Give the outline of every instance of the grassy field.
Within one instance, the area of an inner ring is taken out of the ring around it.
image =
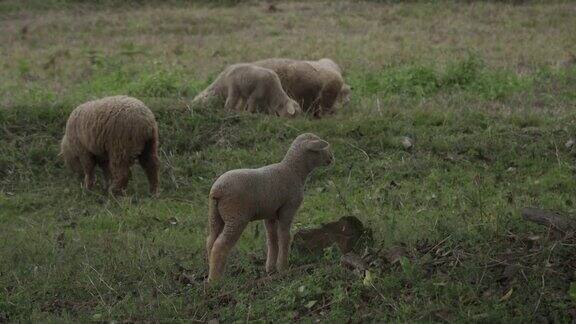
[[[262,321],[393,322],[438,321],[517,322],[536,321],[570,322],[576,314],[576,256],[574,239],[554,240],[547,229],[523,222],[519,210],[530,205],[569,214],[576,213],[575,149],[564,145],[576,133],[576,65],[569,55],[576,53],[576,3],[556,1],[522,3],[435,1],[431,2],[315,1],[278,3],[275,13],[259,2],[220,6],[174,1],[165,4],[143,1],[119,5],[117,1],[27,1],[0,0],[0,321],[67,321],[113,320]],[[204,261],[208,190],[216,177],[229,169],[259,166],[279,161],[293,138],[303,132],[315,132],[332,144],[337,163],[332,167],[318,170],[311,176],[294,230],[313,227],[349,214],[360,218],[374,233],[374,245],[366,251],[371,260],[369,279],[341,267],[338,249],[328,249],[323,256],[291,255],[293,271],[258,285],[249,285],[264,276],[265,249],[263,224],[250,224],[228,262],[228,278],[209,290],[202,283],[208,269]],[[85,100],[123,93],[141,98],[156,113],[161,135],[161,193],[158,199],[149,198],[144,173],[135,167],[127,197],[112,198],[100,190],[86,192],[58,158],[59,143],[69,111]],[[288,120],[259,115],[225,113],[217,106],[188,111],[190,99],[216,76],[226,64],[277,56],[307,59],[330,57],[340,63],[354,91],[350,105],[331,118]],[[385,256],[400,246],[406,251],[397,262],[389,263]],[[414,139],[414,147],[406,150],[401,143],[404,136]]]

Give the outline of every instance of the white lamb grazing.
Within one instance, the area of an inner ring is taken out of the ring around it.
[[[227,256],[250,221],[264,220],[267,234],[267,252],[266,271],[271,273],[275,269],[281,271],[287,268],[289,251],[291,243],[290,228],[299,207],[303,199],[304,187],[308,175],[317,167],[330,165],[334,159],[328,143],[312,133],[306,133],[298,136],[293,142],[284,158],[281,162],[256,169],[239,169],[226,172],[216,180],[211,189],[209,197],[209,235],[207,239],[207,254],[209,266],[209,283],[217,280],[223,273]]]
[[[269,69],[250,64],[241,63],[232,65],[226,68],[211,85],[194,98],[193,104],[205,102],[212,97],[220,97],[226,99],[225,106],[226,110],[234,110],[239,111],[246,110],[250,112],[261,112],[286,117],[297,117],[302,111],[298,103],[290,98],[283,89],[278,75],[273,71]]]

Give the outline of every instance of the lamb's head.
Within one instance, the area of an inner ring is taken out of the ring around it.
[[[287,156],[291,156],[299,160],[303,161],[307,168],[310,170],[320,166],[328,166],[335,160],[331,151],[329,143],[323,140],[315,134],[309,133],[305,133],[298,136],[293,142],[288,152]]]
[[[79,158],[72,149],[66,135],[62,138],[60,155],[63,159],[66,166],[68,167],[74,172],[79,175],[82,175],[83,171],[80,162]]]
[[[290,98],[288,98],[285,102],[278,107],[276,111],[279,116],[293,118],[298,116],[302,114],[302,110],[299,104],[294,100]]]

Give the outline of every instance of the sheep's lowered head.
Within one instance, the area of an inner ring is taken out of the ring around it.
[[[286,117],[293,118],[298,116],[302,114],[302,110],[299,104],[294,100],[290,98],[287,98],[289,99],[276,110],[277,114],[282,117]]]
[[[75,173],[81,176],[83,174],[83,170],[81,166],[79,158],[71,149],[66,135],[62,138],[60,155],[63,159],[66,166],[70,168]]]
[[[342,87],[338,97],[338,101],[344,106],[348,104],[350,102],[352,89],[348,84],[344,84]]]
[[[312,133],[305,133],[298,136],[293,142],[286,155],[285,160],[301,160],[307,167],[309,171],[317,167],[330,165],[335,160],[331,151],[329,143]]]

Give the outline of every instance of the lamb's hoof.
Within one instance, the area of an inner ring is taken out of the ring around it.
[[[289,269],[289,265],[278,265],[277,267],[277,271],[278,273],[282,273],[288,271]]]

